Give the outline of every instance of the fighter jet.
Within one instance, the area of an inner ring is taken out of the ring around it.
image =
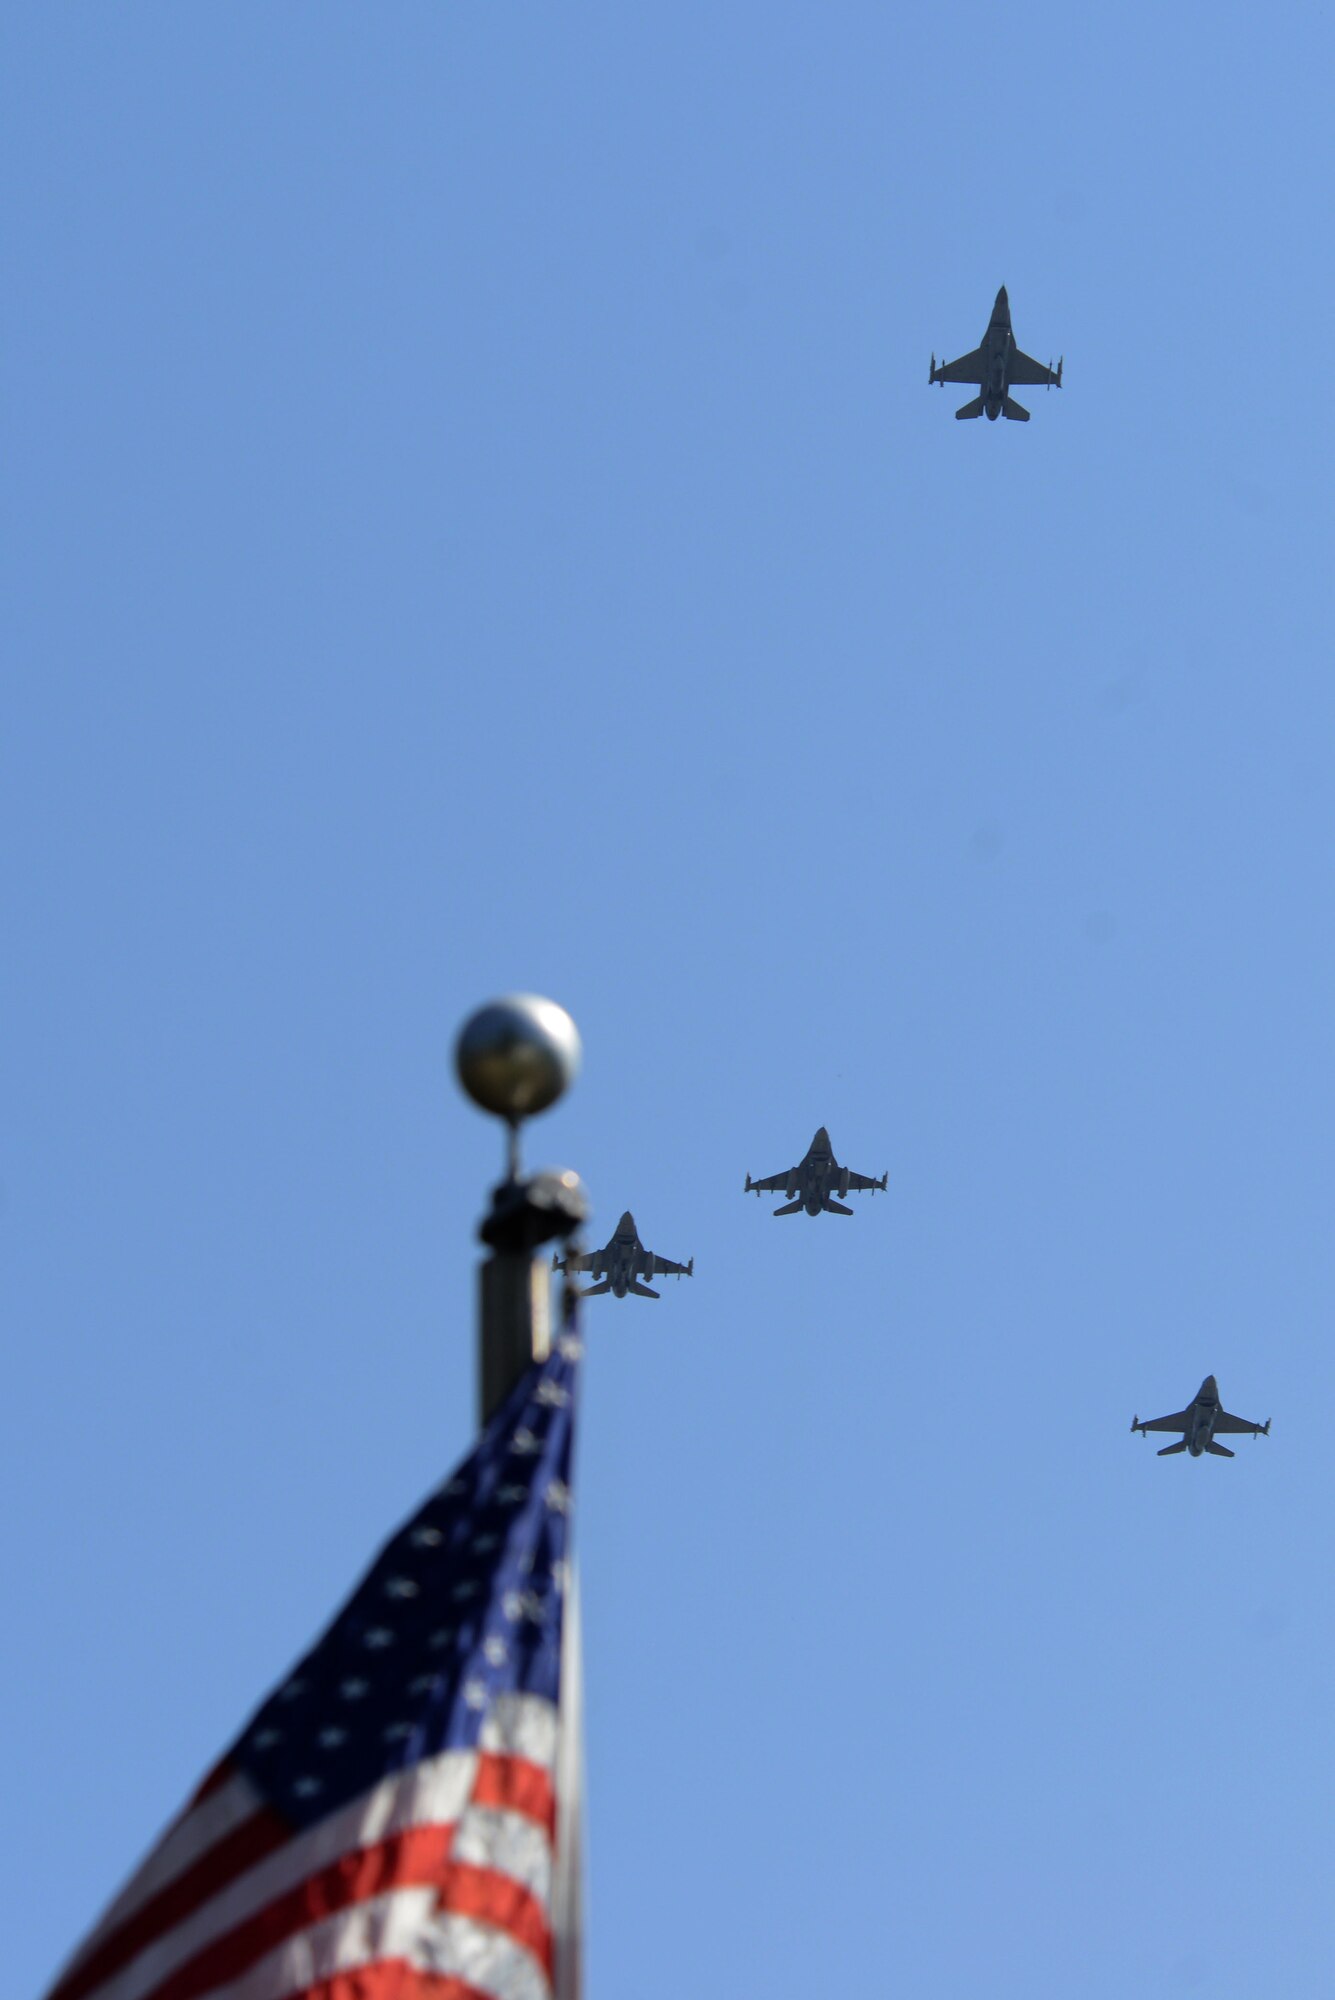
[[[956,419],[974,419],[985,413],[990,421],[1002,414],[1009,420],[1029,421],[1030,412],[1012,398],[1009,392],[1014,385],[1061,387],[1063,362],[1059,360],[1055,372],[1018,350],[1012,330],[1007,292],[1004,286],[998,292],[988,327],[978,348],[955,361],[938,365],[932,355],[929,383],[980,384],[983,394],[955,410]]]
[[[1216,1379],[1211,1375],[1204,1380],[1193,1403],[1183,1411],[1144,1423],[1133,1416],[1132,1432],[1184,1432],[1182,1440],[1161,1449],[1157,1456],[1173,1455],[1187,1451],[1197,1458],[1203,1453],[1231,1457],[1235,1455],[1233,1451],[1215,1441],[1216,1433],[1235,1434],[1269,1435],[1270,1419],[1263,1424],[1255,1424],[1224,1412],[1219,1401]]]
[[[693,1274],[693,1257],[684,1266],[646,1250],[640,1240],[632,1214],[628,1211],[623,1214],[611,1239],[602,1249],[587,1253],[571,1252],[564,1260],[554,1254],[553,1269],[570,1273],[588,1273],[599,1281],[581,1291],[584,1297],[611,1293],[623,1299],[628,1292],[640,1297],[657,1298],[661,1295],[639,1280],[662,1274],[681,1276]]]
[[[784,1192],[790,1199],[773,1212],[776,1216],[795,1213],[803,1209],[813,1217],[823,1211],[851,1215],[854,1211],[833,1197],[855,1191],[886,1191],[889,1173],[878,1179],[865,1177],[839,1165],[833,1154],[827,1129],[820,1127],[803,1159],[787,1172],[755,1181],[747,1173],[744,1192]]]

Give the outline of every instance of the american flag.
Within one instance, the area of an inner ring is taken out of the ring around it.
[[[47,2000],[554,2000],[578,2000],[578,1612],[571,1587],[571,1464],[580,1343],[570,1330],[524,1376],[460,1468],[389,1543],[325,1634],[258,1711],[66,1967]]]

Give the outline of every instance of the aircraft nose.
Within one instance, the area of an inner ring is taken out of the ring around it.
[[[1216,1378],[1212,1375],[1206,1377],[1202,1385],[1202,1394],[1213,1396],[1217,1395],[1217,1387]]]

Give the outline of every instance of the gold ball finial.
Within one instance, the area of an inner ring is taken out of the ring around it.
[[[459,1033],[455,1050],[456,1070],[464,1090],[480,1108],[506,1120],[511,1126],[556,1104],[577,1076],[583,1051],[577,1029],[569,1013],[556,1002],[532,994],[513,994],[491,1001],[470,1016]]]

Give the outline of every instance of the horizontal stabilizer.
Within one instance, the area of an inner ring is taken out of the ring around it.
[[[1211,1454],[1232,1458],[1236,1455],[1232,1450],[1216,1442],[1212,1439],[1205,1445],[1205,1450]]]
[[[1167,1447],[1162,1448],[1157,1455],[1162,1456],[1172,1455],[1184,1452],[1188,1449],[1187,1442],[1185,1438],[1180,1441]]]
[[[636,1296],[652,1298],[658,1298],[660,1294],[648,1286],[633,1280],[628,1289]]]
[[[846,1215],[850,1215],[854,1212],[851,1208],[832,1198],[827,1197],[823,1204],[824,1211]]]
[[[984,406],[984,399],[980,397],[956,409],[955,416],[957,420],[963,420],[977,418],[982,415]]]
[[[803,1199],[799,1198],[791,1202],[781,1206],[772,1212],[776,1216],[791,1214],[798,1212],[804,1207]]]
[[[606,1294],[611,1291],[610,1281],[604,1280],[603,1282],[584,1288],[581,1294],[582,1298]]]
[[[1003,402],[1003,414],[1006,419],[1028,422],[1030,418],[1030,412],[1008,395]]]

